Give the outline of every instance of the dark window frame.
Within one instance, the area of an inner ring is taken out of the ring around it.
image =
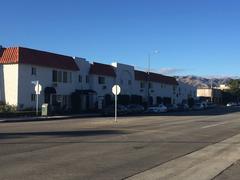
[[[82,83],[82,76],[80,74],[78,77],[78,82],[81,83]]]
[[[101,76],[98,76],[98,84],[105,84],[106,82],[105,77]]]
[[[58,83],[58,71],[54,70],[52,72],[52,82],[56,83],[57,81]]]
[[[62,74],[62,79],[63,83],[67,83],[68,81],[68,72],[64,71]]]
[[[36,67],[32,67],[31,70],[31,75],[35,75],[36,76],[37,75],[37,71]]]

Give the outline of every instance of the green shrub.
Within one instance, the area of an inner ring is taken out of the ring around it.
[[[0,105],[0,111],[1,113],[12,112],[16,112],[17,111],[17,107],[13,105],[6,104],[4,105]]]

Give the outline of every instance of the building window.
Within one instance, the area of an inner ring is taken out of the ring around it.
[[[131,85],[132,84],[131,80],[128,80],[128,85]]]
[[[70,82],[72,82],[72,73],[70,71],[68,77],[68,82],[72,83]]]
[[[72,74],[71,72],[67,72],[63,71],[65,72],[53,70],[52,73],[52,81],[56,83],[57,82],[64,82],[62,83],[72,82]]]
[[[98,79],[98,83],[101,84],[105,84],[105,77],[103,77],[99,76]]]
[[[145,87],[145,83],[144,82],[140,82],[140,88],[144,88]]]
[[[89,83],[89,76],[86,76],[86,83]]]
[[[32,75],[36,75],[36,68],[34,67],[32,67],[31,72]]]
[[[36,101],[36,94],[31,94],[31,101],[34,102]]]
[[[57,76],[58,82],[62,82],[62,72],[60,71],[58,71]]]
[[[57,72],[58,71],[54,70],[52,72],[52,80],[53,82],[57,82]]]
[[[82,76],[80,75],[79,74],[78,79],[79,83],[82,83]]]
[[[63,72],[63,82],[66,83],[67,83],[68,76],[67,72]]]

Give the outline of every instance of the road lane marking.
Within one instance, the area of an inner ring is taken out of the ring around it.
[[[221,122],[223,123],[219,123],[205,126],[201,127],[201,129],[203,129],[217,126],[229,123],[230,122]]]
[[[128,180],[147,180],[145,179],[154,180],[162,180],[160,179],[169,180],[180,180],[178,179],[191,180],[195,179],[202,180],[210,180],[233,164],[235,162],[240,159],[240,134],[232,137],[221,142],[211,145],[182,157],[173,160],[153,168],[140,173],[128,178]]]

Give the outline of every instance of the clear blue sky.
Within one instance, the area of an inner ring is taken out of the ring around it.
[[[156,71],[163,70],[170,71],[178,75],[186,75],[190,74],[206,76],[217,75],[223,76],[227,75],[232,76],[240,76],[240,1],[236,0],[41,0],[37,1],[29,0],[0,0],[1,11],[0,42],[3,46],[21,46],[39,49],[74,56],[84,57],[91,61],[98,61],[104,63],[110,63],[116,60],[120,62],[134,65],[142,68],[147,67],[147,54],[152,51],[159,50],[160,54],[153,54],[151,57],[151,68]]]

